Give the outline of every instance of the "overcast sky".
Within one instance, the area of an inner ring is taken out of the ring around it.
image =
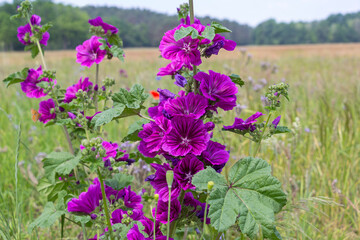
[[[270,18],[274,18],[278,21],[290,22],[291,21],[308,21],[324,19],[329,15],[335,13],[347,13],[360,11],[360,0],[194,0],[195,16],[209,16],[224,19],[234,20],[242,23],[246,23],[254,26],[261,22]],[[77,6],[94,5],[99,5],[116,6],[126,8],[134,8],[149,9],[158,12],[170,14],[175,14],[177,5],[178,6],[187,0],[108,0],[104,1],[96,0],[54,0],[54,2],[59,2],[67,4],[72,4]],[[0,0],[0,2],[10,2],[10,0]]]

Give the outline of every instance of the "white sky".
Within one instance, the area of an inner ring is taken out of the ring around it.
[[[246,23],[254,26],[261,22],[270,18],[274,18],[278,21],[290,22],[291,21],[308,21],[324,19],[329,15],[335,13],[347,13],[360,11],[360,0],[194,0],[195,16],[209,16],[224,19],[234,20],[240,23]],[[176,8],[187,0],[108,0],[104,1],[96,0],[54,0],[54,2],[59,2],[78,6],[93,5],[97,5],[116,6],[124,8],[134,8],[149,9],[158,12],[170,14],[176,14]],[[10,0],[0,0],[0,3],[5,2],[10,2]]]

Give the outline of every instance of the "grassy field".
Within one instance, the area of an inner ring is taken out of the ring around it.
[[[246,81],[246,86],[240,89],[238,96],[239,108],[231,113],[220,112],[225,125],[232,125],[235,114],[245,118],[256,111],[264,111],[261,98],[269,84],[284,81],[290,85],[290,102],[286,102],[279,113],[282,117],[281,124],[289,126],[294,133],[267,140],[262,146],[259,156],[270,162],[273,167],[273,174],[279,178],[288,196],[288,205],[278,216],[278,228],[284,239],[360,239],[360,124],[360,44],[338,44],[336,45],[309,45],[249,47],[231,52],[223,52],[219,55],[206,60],[202,66],[202,70],[212,69],[219,72],[239,74]],[[7,89],[1,84],[0,91],[0,240],[2,232],[21,232],[22,238],[54,239],[59,236],[59,226],[55,226],[50,229],[41,229],[31,235],[27,233],[27,225],[40,214],[46,199],[36,191],[36,183],[43,173],[39,159],[41,152],[48,153],[57,149],[68,149],[60,127],[43,128],[42,123],[32,123],[30,109],[38,107],[38,100],[26,98],[19,86],[13,86]],[[118,87],[128,87],[135,83],[140,83],[148,90],[155,90],[159,87],[179,91],[169,78],[155,79],[156,73],[159,67],[165,66],[166,62],[158,57],[159,53],[157,49],[126,49],[126,62],[112,61],[100,65],[100,77],[110,76],[116,79]],[[75,51],[62,51],[60,52],[46,52],[46,60],[49,68],[57,70],[57,82],[63,86],[67,86],[77,81],[80,76],[88,76],[94,81],[95,69],[85,69],[75,62]],[[0,53],[0,79],[5,78],[9,74],[19,70],[26,66],[32,67],[40,65],[40,58],[33,60],[26,53]],[[222,143],[226,142],[231,154],[231,160],[235,161],[248,154],[250,146],[248,140],[229,134],[222,134],[217,130],[215,136]],[[119,124],[112,124],[107,127],[108,139],[114,141],[120,141],[127,131],[127,127],[133,119],[125,119]],[[17,134],[21,123],[21,143],[18,166],[15,162]],[[67,224],[68,236],[75,238],[77,229]],[[126,69],[128,77],[120,77],[119,69]],[[15,169],[18,173],[18,189],[16,192]],[[15,214],[17,206],[20,214]]]

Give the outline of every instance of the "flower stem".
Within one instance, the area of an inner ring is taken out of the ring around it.
[[[142,115],[141,113],[138,113],[138,116],[147,120],[152,121],[156,121],[152,119]]]
[[[155,213],[154,220],[153,235],[153,240],[156,240],[156,221],[157,215],[158,201],[156,202]]]
[[[265,125],[260,139],[256,146],[255,147],[254,154],[253,152],[253,157],[256,157],[256,155],[260,147],[261,143],[262,140],[266,131],[270,118],[272,114],[272,112],[270,112]]]
[[[100,182],[102,195],[103,201],[104,206],[103,206],[105,213],[106,220],[108,227],[109,233],[110,231],[110,236],[111,240],[114,240],[112,230],[112,226],[110,221],[110,217],[107,205],[107,198],[105,192],[105,190],[101,173],[100,172],[99,168],[98,167],[97,172],[99,179]]]
[[[189,4],[190,16],[190,24],[193,24],[194,22],[194,13],[193,0],[189,0]]]
[[[97,91],[94,90],[94,101],[95,109],[95,113],[98,112],[98,102]],[[98,86],[99,76],[99,64],[96,64],[96,75],[95,82],[95,86]]]
[[[169,193],[168,209],[167,227],[167,240],[169,240],[170,234],[170,217],[171,201],[171,186],[168,187]]]
[[[178,221],[179,220],[175,220],[171,225],[170,230],[170,236],[171,238],[174,233],[175,231],[176,233],[176,229]],[[180,195],[179,199],[181,206],[182,206],[185,194],[185,191],[183,190],[182,189]]]

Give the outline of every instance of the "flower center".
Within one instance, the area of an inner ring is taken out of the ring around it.
[[[181,144],[184,145],[188,146],[190,142],[190,140],[186,137],[184,138],[182,138],[182,140]]]
[[[185,179],[188,179],[191,183],[192,175],[191,173],[190,173],[186,173],[185,176],[186,174]]]
[[[184,43],[183,48],[182,47],[183,51],[185,51],[186,53],[190,53],[191,51],[190,43]]]

